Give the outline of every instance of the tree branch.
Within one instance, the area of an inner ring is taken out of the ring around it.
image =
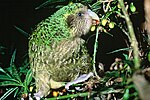
[[[139,55],[138,44],[134,31],[132,23],[126,9],[125,8],[124,1],[122,0],[118,0],[120,5],[122,9],[123,14],[124,14],[128,29],[130,38],[131,38],[130,42],[131,44],[132,49],[133,48],[134,62],[134,67],[135,69],[139,69],[140,65],[140,59]]]

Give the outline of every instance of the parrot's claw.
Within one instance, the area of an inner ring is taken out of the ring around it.
[[[34,93],[34,97],[36,100],[40,100],[43,96],[41,91],[40,91],[36,93]]]
[[[86,81],[87,80],[91,77],[95,75],[91,72],[87,74],[84,74],[79,77],[73,81],[72,82],[68,82],[65,86],[65,90],[66,88],[69,92],[69,86],[73,85],[74,84],[75,84]],[[77,87],[76,89],[78,90],[82,90],[81,89]]]

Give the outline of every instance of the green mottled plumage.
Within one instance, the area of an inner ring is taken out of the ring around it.
[[[50,79],[52,79],[56,81],[70,81],[76,78],[78,74],[89,73],[91,70],[91,60],[87,52],[87,50],[85,46],[85,41],[79,37],[83,34],[86,34],[89,30],[90,25],[91,27],[91,18],[89,22],[90,23],[88,27],[84,29],[81,27],[86,27],[86,25],[79,25],[83,30],[77,28],[72,25],[72,19],[68,19],[70,15],[74,15],[75,17],[77,12],[87,10],[87,8],[81,4],[79,3],[75,3],[67,6],[65,6],[56,12],[56,13],[39,23],[33,33],[29,39],[29,53],[30,65],[35,77],[37,90],[42,92],[42,96],[46,96],[51,87],[50,86]],[[77,19],[78,21],[78,16]],[[68,22],[70,21],[71,23]],[[81,20],[79,23],[80,24]]]

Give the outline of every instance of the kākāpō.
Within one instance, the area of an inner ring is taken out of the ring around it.
[[[36,27],[29,39],[29,57],[31,69],[32,69],[38,94],[42,97],[48,95],[51,88],[57,88],[61,85],[56,83],[59,82],[69,82],[73,80],[77,77],[82,74],[92,72],[91,59],[87,51],[87,49],[85,45],[85,41],[80,36],[85,35],[89,32],[92,25],[97,25],[99,21],[97,14],[88,9],[88,8],[80,3],[74,3],[63,7],[51,16],[40,22]]]

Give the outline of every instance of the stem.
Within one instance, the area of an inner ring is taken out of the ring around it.
[[[87,96],[91,94],[92,95],[96,93],[96,92],[93,91],[93,92],[90,93],[90,92],[81,93],[73,94],[66,95],[52,98],[48,98],[44,100],[56,100],[69,98],[78,97],[78,96],[83,97]]]
[[[122,89],[115,89],[115,90],[112,88],[108,88],[108,90],[104,90],[100,91],[102,90],[98,91],[85,92],[81,93],[71,94],[55,97],[50,98],[46,98],[43,100],[57,100],[62,99],[60,100],[64,99],[68,99],[78,97],[85,97],[90,96],[91,98],[92,99],[88,98],[88,100],[93,100],[92,97],[94,94],[98,94],[98,93],[102,95],[114,93],[122,93],[125,91]]]
[[[99,80],[100,78],[97,73],[96,70],[96,65],[95,67],[96,59],[96,55],[98,44],[98,39],[99,27],[97,27],[96,31],[96,35],[94,47],[93,60],[93,71],[95,75]]]
[[[135,69],[139,69],[140,67],[140,59],[139,55],[138,44],[134,31],[132,23],[126,9],[125,8],[124,1],[122,0],[118,0],[120,5],[122,9],[123,14],[124,14],[128,29],[131,40],[130,41],[132,49],[133,48],[134,62],[134,67]]]

